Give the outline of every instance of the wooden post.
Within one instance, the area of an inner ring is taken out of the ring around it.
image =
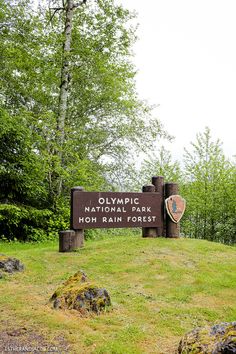
[[[163,237],[165,236],[164,224],[165,212],[164,214],[165,207],[164,202],[165,204],[164,187],[164,177],[160,176],[156,176],[152,177],[152,183],[155,187],[155,192],[159,193],[161,196],[161,223],[160,227],[157,228],[157,235]]]
[[[142,237],[151,237],[153,238],[158,236],[157,232],[157,228],[142,228]],[[142,191],[143,192],[153,192],[151,193],[155,192],[155,186],[152,184],[148,185],[143,186]]]
[[[72,223],[73,217],[73,193],[77,192],[82,192],[84,191],[83,187],[75,187],[71,189],[71,230],[67,230],[59,232],[59,252],[71,252],[79,248],[83,247],[84,243],[84,230],[73,230],[73,221]]]
[[[78,242],[78,238],[75,237],[75,231],[73,230],[67,230],[59,232],[59,252],[71,252],[80,247]]]
[[[84,192],[85,192],[83,187],[79,186],[75,187],[74,186],[71,190],[71,229],[73,229],[73,193]],[[79,248],[84,246],[84,230],[82,229],[78,229],[74,231],[76,232],[75,233],[76,243],[77,244]]]
[[[176,223],[172,221],[167,212],[166,213],[166,237],[169,238],[179,238],[180,236],[180,227],[179,223]],[[165,183],[165,198],[168,198],[169,196],[178,194],[178,184],[176,183]]]

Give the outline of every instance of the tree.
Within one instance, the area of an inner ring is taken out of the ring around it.
[[[68,52],[62,50],[64,41],[64,29],[73,1],[65,1],[66,12],[57,11],[50,22],[52,15],[47,8],[42,6],[37,10],[28,1],[22,0],[17,1],[17,7],[13,0],[0,0],[0,14],[3,24],[0,28],[1,64],[2,71],[0,79],[0,106],[16,126],[16,131],[22,121],[26,136],[30,131],[35,140],[29,139],[27,145],[29,156],[34,156],[41,165],[40,183],[45,191],[46,205],[57,213],[61,205],[68,205],[69,189],[75,185],[83,185],[87,190],[102,189],[111,189],[112,174],[118,164],[131,156],[134,151],[137,153],[148,149],[158,137],[166,135],[157,119],[151,117],[151,108],[138,99],[135,88],[135,70],[131,62],[131,47],[135,39],[135,29],[128,23],[134,16],[128,11],[109,0],[98,1],[90,0],[87,6],[79,6],[73,13],[73,27],[70,32],[71,40]],[[38,181],[34,179],[32,168],[32,175],[28,169],[28,177],[33,188]],[[54,1],[55,7],[58,7],[59,1]],[[15,161],[10,162],[13,169]],[[28,200],[29,206],[34,202]],[[14,197],[10,202],[15,203]]]
[[[35,123],[41,121],[42,135],[48,143],[48,152],[51,157],[53,169],[59,168],[59,173],[65,170],[72,155],[76,161],[76,155],[81,160],[87,159],[104,166],[104,159],[111,159],[115,161],[117,157],[128,155],[132,148],[137,151],[148,149],[157,137],[165,134],[158,120],[151,117],[151,108],[139,100],[136,93],[134,83],[135,71],[130,61],[130,49],[135,39],[135,30],[127,24],[134,16],[111,0],[97,1],[91,0],[87,7],[78,7],[74,13],[74,22],[72,33],[71,50],[66,54],[66,58],[70,65],[70,82],[67,88],[67,98],[68,104],[65,123],[59,122],[58,113],[58,103],[60,99],[61,71],[63,67],[63,53],[61,49],[63,42],[63,31],[64,17],[53,16],[53,26],[49,26],[49,14],[46,9],[42,9],[41,13],[34,13],[27,2],[20,1],[17,7],[6,6],[5,12],[6,22],[11,18],[10,25],[4,28],[2,40],[3,55],[2,59],[4,68],[1,83],[4,105],[13,112],[22,109],[32,112],[35,118]],[[56,149],[63,149],[64,159],[62,169],[54,153]],[[58,130],[64,130],[63,134],[64,145],[58,139]],[[53,170],[48,178],[50,184],[53,184]],[[56,193],[57,188],[51,187],[51,194]],[[59,128],[64,123],[64,128]]]
[[[141,167],[140,176],[142,175],[143,183],[150,183],[150,176],[164,176],[166,183],[167,181],[172,182],[181,183],[182,177],[181,169],[179,163],[176,161],[172,161],[172,157],[170,151],[166,150],[163,145],[155,155],[149,155],[148,159],[145,159]]]
[[[12,117],[4,110],[0,108],[0,200],[5,203],[16,203],[29,204],[36,207],[47,206],[47,190],[44,181],[41,177],[45,167],[45,165],[37,152],[37,148],[34,142],[37,138],[36,134],[29,129],[25,122],[25,117],[20,116],[20,115]]]
[[[185,154],[184,158],[185,166],[186,181],[182,188],[182,193],[187,201],[187,207],[184,222],[184,230],[186,235],[197,238],[202,238],[214,241],[218,241],[226,243],[233,243],[236,241],[235,236],[235,224],[233,224],[235,209],[234,202],[236,195],[233,186],[233,179],[235,179],[235,166],[228,160],[224,156],[219,140],[212,141],[209,128],[206,128],[204,132],[197,135],[196,142],[191,144],[192,151],[185,149]]]
[[[69,84],[71,75],[70,70],[70,56],[71,48],[72,30],[74,9],[80,5],[86,3],[86,0],[81,3],[76,3],[72,0],[67,0],[65,4],[63,0],[63,8],[56,8],[53,15],[52,15],[51,19],[57,10],[65,10],[65,18],[64,35],[63,48],[61,70],[61,77],[59,99],[59,103],[57,119],[57,146],[60,148],[56,150],[61,164],[63,163],[63,150],[65,138],[65,127],[67,112],[67,107],[69,92]],[[60,175],[58,186],[58,196],[60,196],[62,189],[62,178]]]

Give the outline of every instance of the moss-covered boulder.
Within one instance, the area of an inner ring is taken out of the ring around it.
[[[18,259],[14,258],[1,254],[0,255],[0,271],[3,272],[8,273],[12,273],[22,271],[24,270],[24,266]],[[1,277],[3,274],[4,273],[1,273]]]
[[[98,314],[106,309],[111,303],[110,297],[108,293],[105,288],[100,288],[94,283],[88,280],[88,279],[84,272],[79,271],[72,276],[60,287],[55,291],[51,298],[54,308],[65,309],[73,309],[78,311],[82,314],[85,315],[91,312],[94,312]]]
[[[236,322],[229,323],[223,323],[215,325],[211,327],[209,326],[201,328],[197,328],[188,333],[181,339],[178,350],[178,354],[231,354],[236,353]]]

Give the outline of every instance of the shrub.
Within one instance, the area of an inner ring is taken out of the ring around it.
[[[54,239],[58,236],[58,232],[69,228],[70,214],[70,208],[66,206],[59,206],[56,213],[48,209],[37,209],[29,206],[9,204],[0,204],[0,240],[9,241],[14,240],[32,242],[41,242]]]

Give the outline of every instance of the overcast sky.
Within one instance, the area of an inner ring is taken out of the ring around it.
[[[177,137],[171,148],[174,158],[181,158],[184,146],[188,148],[190,141],[194,141],[197,133],[204,131],[205,125],[210,128],[214,139],[218,138],[222,141],[225,154],[229,157],[235,154],[236,114],[236,0],[119,0],[124,6],[137,11],[139,27],[138,32],[139,39],[134,48],[135,57],[134,61],[138,70],[137,81],[137,90],[142,98],[148,99],[149,103],[160,105],[156,110],[157,115],[169,133]],[[165,144],[168,149],[171,145]]]

